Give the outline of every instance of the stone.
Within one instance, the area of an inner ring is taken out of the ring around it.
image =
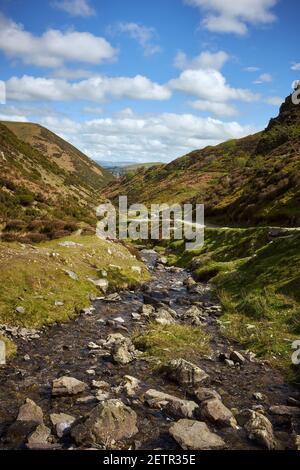
[[[141,308],[141,315],[146,316],[144,317],[149,317],[155,310],[153,306],[154,305],[147,304],[143,304]]]
[[[19,306],[17,307],[16,307],[15,311],[20,314],[25,314],[25,308],[20,306]]]
[[[93,369],[88,369],[87,371],[86,369],[86,374],[91,376],[95,376],[96,375],[96,371]]]
[[[125,322],[124,318],[120,317],[117,317],[112,320],[118,323],[122,323],[121,324],[125,323]]]
[[[119,333],[109,335],[105,344],[105,347],[109,349],[114,362],[118,364],[124,365],[129,363],[133,361],[136,357],[136,351],[134,346],[130,339],[126,337]]]
[[[200,407],[195,403],[195,402],[178,398],[174,396],[153,389],[149,389],[145,394],[144,398],[149,407],[162,410],[177,418],[193,418]]]
[[[141,314],[134,312],[132,312],[131,315],[133,319],[134,320],[138,321],[141,320]]]
[[[97,401],[101,402],[106,400],[109,399],[110,395],[110,393],[106,391],[100,390],[98,390],[96,394],[96,397]]]
[[[92,383],[92,387],[98,389],[109,390],[110,388],[110,384],[108,382],[104,381],[99,381],[93,380]]]
[[[253,394],[253,398],[258,401],[266,401],[266,399],[267,397],[263,394],[260,392],[254,392]]]
[[[170,427],[169,431],[171,435],[180,446],[184,450],[210,450],[223,449],[226,445],[222,438],[216,434],[210,431],[206,424],[203,422],[192,420],[185,419],[181,419],[175,423]]]
[[[102,349],[100,348],[102,347],[97,344],[93,342],[89,342],[87,346],[89,348],[87,349],[93,350],[97,350]]]
[[[254,440],[264,447],[270,450],[274,450],[276,447],[276,443],[273,431],[272,425],[268,418],[261,413],[256,411],[251,410],[247,410],[247,412],[249,419],[244,426],[247,433],[249,439]]]
[[[192,363],[187,361],[183,359],[177,359],[169,361],[166,365],[167,376],[172,380],[182,385],[190,386],[194,386],[208,379],[208,375],[200,368]]]
[[[216,398],[213,398],[206,401],[202,404],[201,411],[201,415],[202,419],[207,419],[213,423],[220,426],[236,428],[237,427],[237,423],[231,411],[224,405],[220,399]]]
[[[78,275],[74,272],[69,270],[65,270],[65,273],[73,280],[78,280]]]
[[[196,281],[194,280],[192,276],[190,276],[186,278],[183,282],[183,283],[187,288],[188,289],[192,288],[195,284],[196,286]]]
[[[173,317],[169,311],[163,308],[159,308],[159,309],[153,312],[151,316],[156,323],[163,325],[171,325],[176,323],[175,319]]]
[[[53,381],[52,390],[52,395],[55,396],[69,396],[76,395],[86,390],[87,386],[84,382],[80,381],[75,378],[71,377],[63,376]]]
[[[121,301],[121,296],[117,293],[114,293],[107,295],[104,300],[107,302],[114,302]]]
[[[226,365],[230,367],[234,367],[235,365],[234,361],[233,361],[229,359],[225,359],[225,361],[224,361]]]
[[[85,245],[72,241],[62,241],[64,242],[60,242],[58,245],[62,247],[69,247],[67,248],[74,247],[82,247]]]
[[[185,313],[184,311],[183,317],[184,321],[185,321],[195,326],[200,326],[202,323],[201,319],[202,311],[196,306],[191,306]]]
[[[29,355],[27,354],[26,353],[23,357],[24,361],[29,362],[31,359]]]
[[[218,392],[213,389],[208,388],[204,387],[198,387],[198,388],[194,390],[194,394],[197,399],[199,402],[203,402],[210,399],[216,398],[220,400],[221,400],[221,397]]]
[[[87,404],[94,403],[96,402],[96,398],[92,395],[88,395],[88,396],[81,397],[76,400],[76,403],[81,404]]]
[[[60,438],[67,434],[70,430],[71,426],[75,421],[76,420],[73,416],[63,413],[54,413],[50,414],[50,420],[52,424],[55,429],[57,436]]]
[[[143,273],[142,272],[142,268],[139,266],[132,266],[131,269],[133,272],[137,272],[139,274]]]
[[[294,436],[294,440],[295,450],[296,450],[300,451],[300,435],[296,435]]]
[[[46,445],[49,444],[49,439],[51,434],[51,430],[43,424],[41,424],[37,426],[37,427],[33,432],[28,438],[26,445],[27,449],[38,449],[42,447],[46,444]]]
[[[43,412],[41,408],[35,402],[28,398],[26,398],[25,403],[20,407],[18,415],[16,420],[24,422],[28,421],[29,422],[33,422],[37,424],[43,424]]]
[[[98,287],[105,293],[107,290],[109,286],[109,283],[107,279],[103,278],[102,279],[88,278],[88,279],[94,286]]]
[[[108,447],[112,446],[112,442],[118,442],[132,437],[138,432],[137,423],[137,415],[131,408],[127,406],[120,400],[111,399],[99,404],[92,410],[84,421],[74,426],[71,431],[71,434],[77,444],[85,446],[102,445]]]
[[[232,351],[230,354],[230,359],[235,363],[243,364],[245,363],[245,359],[243,355],[237,351]]]
[[[285,416],[296,417],[300,417],[300,408],[297,408],[293,406],[281,405],[277,405],[275,406],[271,406],[269,410],[270,412],[271,413],[275,415]]]
[[[121,384],[122,389],[126,394],[129,397],[135,397],[140,388],[141,381],[134,377],[129,375],[125,375],[123,380]]]
[[[55,306],[59,307],[64,305],[64,302],[56,300],[54,303]]]

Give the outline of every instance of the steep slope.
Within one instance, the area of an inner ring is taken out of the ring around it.
[[[300,221],[300,107],[293,104],[289,95],[280,109],[279,116],[271,121],[265,130],[254,135],[197,150],[168,164],[141,170],[134,174],[126,176],[106,190],[106,195],[114,199],[120,194],[128,194],[131,202],[180,202],[191,201],[205,204],[207,216],[221,223],[274,223],[290,225],[299,225]]]
[[[2,239],[10,240],[15,239],[36,241],[65,235],[80,226],[90,226],[95,224],[95,218],[94,207],[102,197],[100,189],[103,185],[106,178],[111,179],[112,177],[74,148],[47,130],[35,125],[12,124],[6,125],[0,123],[0,161],[1,165],[0,180],[0,228]],[[43,137],[43,148],[37,149],[37,142],[34,137],[29,137],[36,141],[33,146],[20,139],[8,127],[12,127],[20,133],[27,132],[28,137],[30,129],[38,129]],[[58,155],[59,149],[61,149],[62,161]],[[67,161],[71,168],[65,167]]]

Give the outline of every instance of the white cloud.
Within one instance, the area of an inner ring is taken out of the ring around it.
[[[58,101],[83,100],[95,102],[102,102],[109,98],[120,99],[125,98],[141,100],[164,100],[169,99],[171,95],[171,91],[166,87],[153,82],[146,77],[138,75],[134,77],[111,77],[99,76],[76,82],[71,82],[61,79],[34,77],[25,75],[21,78],[13,77],[6,82],[7,94],[8,99],[23,101],[45,100],[50,101]]]
[[[134,161],[138,159],[142,162],[153,161],[169,161],[194,149],[215,144],[228,139],[242,137],[256,130],[249,126],[243,126],[236,122],[225,122],[215,119],[196,116],[192,114],[184,114],[166,113],[149,115],[135,114],[132,110],[128,109],[111,117],[106,117],[90,120],[80,123],[66,119],[46,118],[39,122],[68,140],[83,151],[97,160],[123,161]]]
[[[198,101],[190,102],[190,106],[195,109],[201,111],[205,111],[210,112],[217,116],[226,116],[228,117],[233,116],[238,114],[238,113],[237,109],[233,106],[226,103],[216,102],[201,100],[196,100]]]
[[[204,70],[185,70],[180,74],[179,78],[171,80],[169,83],[170,89],[178,90],[197,97],[205,101],[208,101],[222,103],[231,100],[239,100],[249,102],[259,99],[259,95],[253,93],[246,89],[233,88],[228,85],[224,76],[219,71],[211,69]]]
[[[65,62],[78,62],[94,64],[99,64],[107,60],[111,60],[116,57],[117,51],[109,43],[106,39],[94,35],[88,32],[67,31],[63,32],[59,30],[49,29],[40,36],[36,36],[29,32],[24,30],[23,26],[14,22],[0,14],[0,48],[9,58],[18,59],[27,64],[54,68],[63,66]]]
[[[102,114],[104,111],[105,110],[101,107],[87,107],[89,106],[82,108],[82,112],[88,114]]]
[[[281,106],[282,102],[283,104],[284,99],[280,97],[276,96],[271,96],[273,97],[269,97],[264,100],[265,103],[274,106]]]
[[[76,16],[87,17],[95,15],[95,11],[90,4],[88,0],[57,0],[52,2],[52,5],[57,8],[66,12],[72,16]]]
[[[207,51],[203,51],[197,56],[191,59],[188,59],[185,53],[181,51],[179,51],[176,56],[174,62],[175,67],[183,70],[186,69],[213,69],[220,70],[223,66],[229,59],[229,55],[223,51],[219,51],[214,53]]]
[[[132,39],[136,40],[143,49],[146,56],[154,55],[159,52],[161,52],[161,48],[156,42],[158,38],[158,35],[155,28],[132,22],[120,22],[108,28],[112,34],[116,34],[123,33],[128,34]]]
[[[252,73],[257,72],[260,70],[259,67],[249,66],[250,67],[246,67],[245,66],[244,71]]]
[[[256,84],[269,83],[273,81],[273,78],[271,74],[267,73],[263,73],[258,77],[259,78],[252,83]]]
[[[57,78],[61,78],[69,80],[83,79],[95,76],[95,73],[91,71],[83,69],[74,69],[63,67],[53,71],[53,73],[51,73],[51,76]]]
[[[278,0],[241,0],[235,1],[213,0],[185,0],[186,4],[202,9],[205,13],[205,16],[202,22],[205,28],[212,32],[229,33],[235,33],[239,35],[243,35],[247,33],[248,29],[248,25],[267,24],[274,22],[276,17],[271,10],[276,4]]]
[[[291,67],[291,69],[295,71],[299,71],[300,69],[300,63],[294,63]]]

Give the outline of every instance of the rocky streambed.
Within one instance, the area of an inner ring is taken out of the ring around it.
[[[80,449],[85,448],[108,449],[263,449],[300,449],[300,390],[287,384],[281,374],[266,363],[256,359],[251,352],[242,350],[223,336],[219,323],[221,308],[212,298],[209,286],[195,283],[186,270],[165,266],[154,252],[142,250],[142,254],[152,274],[151,280],[141,288],[109,295],[95,301],[93,307],[86,310],[73,322],[53,326],[33,334],[25,331],[17,333],[18,354],[8,365],[0,367],[0,449]],[[191,361],[180,358],[170,360],[162,371],[158,371],[153,361],[136,349],[131,340],[133,333],[145,331],[149,321],[163,325],[190,323],[195,328],[204,328],[211,336],[211,353],[204,355],[195,353]]]

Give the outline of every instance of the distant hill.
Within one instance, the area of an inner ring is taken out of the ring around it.
[[[192,202],[204,203],[206,208],[206,216],[219,223],[242,223],[246,224],[263,223],[289,225],[300,225],[300,106],[294,105],[289,95],[282,105],[277,118],[272,119],[265,130],[245,138],[227,141],[221,144],[194,151],[166,165],[162,165],[124,176],[121,180],[116,182],[106,191],[106,195],[113,199],[120,194],[128,194],[130,201],[147,203],[156,202]]]
[[[162,164],[159,162],[152,162],[128,164],[119,162],[121,163],[102,163],[100,162],[98,163],[109,171],[115,176],[118,177],[123,176],[130,173],[135,172],[139,170],[148,168]]]
[[[15,239],[37,241],[47,238],[52,238],[65,235],[81,226],[90,226],[95,224],[94,206],[102,199],[102,188],[115,178],[107,171],[102,168],[73,146],[45,128],[36,124],[26,123],[0,122],[0,129],[0,231],[4,240]]]

